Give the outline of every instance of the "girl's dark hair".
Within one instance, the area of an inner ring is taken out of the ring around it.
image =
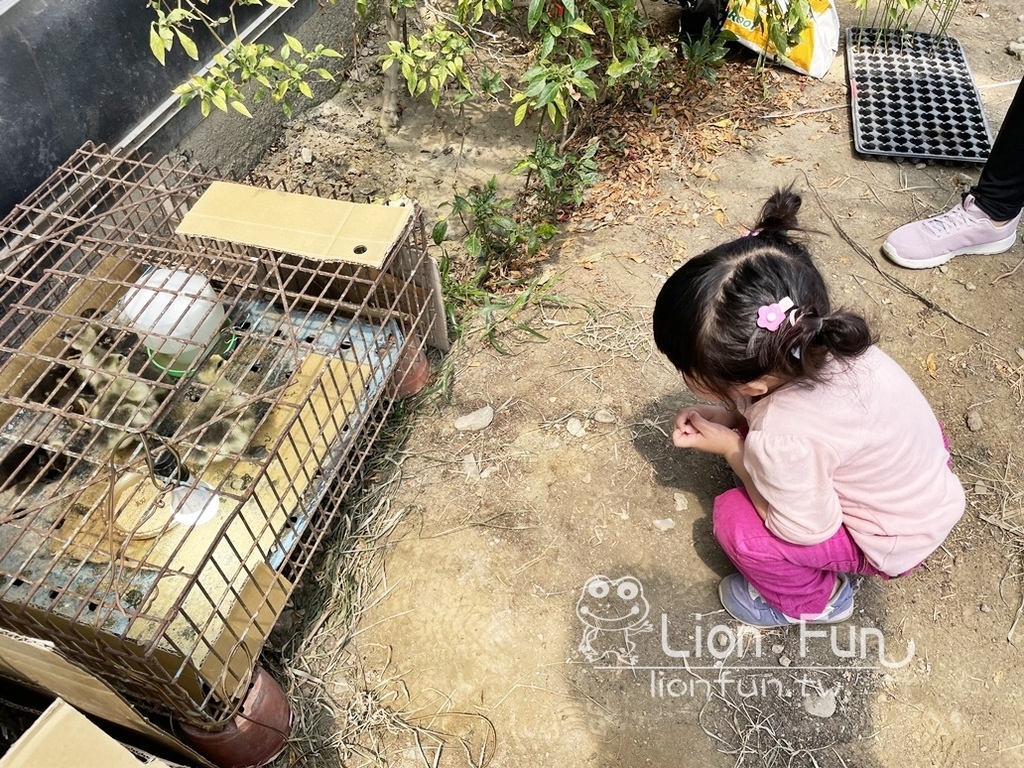
[[[656,346],[685,377],[729,403],[729,390],[770,374],[789,381],[821,381],[823,367],[830,357],[840,360],[857,357],[876,341],[864,318],[850,311],[832,310],[825,282],[806,248],[794,237],[801,198],[789,187],[776,191],[763,206],[757,224],[749,235],[727,242],[688,261],[670,277],[659,293],[652,316]],[[776,332],[757,326],[759,308],[779,303],[786,296],[795,304]]]

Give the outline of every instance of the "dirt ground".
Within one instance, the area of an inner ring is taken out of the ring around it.
[[[739,59],[721,86],[702,99],[659,104],[659,117],[627,115],[619,138],[625,148],[550,249],[543,269],[559,278],[552,290],[575,305],[538,307],[520,316],[548,338],[510,337],[511,354],[500,355],[478,334],[469,333],[452,351],[450,401],[435,393],[416,402],[410,435],[401,450],[402,474],[387,503],[402,518],[386,543],[379,583],[364,601],[345,667],[290,659],[308,672],[295,681],[330,693],[334,716],[359,739],[317,747],[317,765],[642,767],[647,766],[1024,766],[1024,721],[1020,562],[1012,528],[1024,494],[1018,438],[1024,414],[1024,273],[1022,244],[997,257],[960,257],[941,269],[910,272],[890,265],[878,253],[886,233],[903,222],[947,208],[977,176],[978,167],[865,159],[853,153],[843,50],[823,81],[774,69],[769,100],[750,113],[758,88],[743,91],[751,59]],[[866,313],[881,336],[881,344],[918,382],[951,437],[956,471],[967,489],[968,511],[945,544],[915,573],[901,580],[861,582],[854,617],[835,631],[746,633],[721,610],[715,587],[731,569],[710,533],[709,506],[733,479],[716,458],[675,451],[666,435],[676,408],[690,400],[678,377],[654,350],[648,321],[657,290],[679,263],[750,226],[771,188],[793,182],[804,195],[803,223],[819,231],[811,246],[838,302]],[[429,227],[452,191],[503,173],[532,146],[533,126],[513,129],[510,111],[497,107],[459,117],[406,99],[402,127],[388,136],[376,127],[380,77],[366,58],[336,98],[294,120],[257,173],[345,183],[366,196],[406,195],[420,201]],[[966,0],[950,32],[963,43],[993,131],[999,126],[1024,67],[1005,47],[1024,32],[1016,0]],[[480,431],[460,431],[455,421],[485,406],[493,407],[493,420]],[[506,195],[522,181],[501,176]],[[313,759],[292,752],[281,765]],[[855,21],[843,2],[843,22]]]

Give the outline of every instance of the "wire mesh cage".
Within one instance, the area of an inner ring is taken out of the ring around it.
[[[0,627],[49,641],[144,708],[191,722],[217,723],[230,716],[244,695],[264,641],[325,532],[339,513],[345,495],[425,342],[445,339],[438,284],[418,210],[356,205],[366,222],[386,217],[394,237],[384,238],[376,265],[315,257],[227,239],[181,234],[182,223],[220,181],[183,162],[144,159],[86,145],[0,225]],[[322,194],[301,199],[313,207],[335,201]]]

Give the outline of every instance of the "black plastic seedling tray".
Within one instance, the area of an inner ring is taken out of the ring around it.
[[[957,39],[926,34],[850,27],[845,35],[855,150],[861,154],[974,163],[985,163],[992,145],[992,138],[976,87],[962,47]]]

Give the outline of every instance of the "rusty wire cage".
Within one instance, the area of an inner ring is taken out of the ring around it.
[[[445,339],[436,268],[427,255],[421,216],[412,208],[377,266],[319,259],[222,239],[175,234],[183,219],[217,179],[184,162],[114,154],[87,144],[0,225],[0,627],[46,640],[145,709],[204,725],[222,722],[238,709],[264,641],[344,499],[408,373],[427,341]],[[178,330],[140,329],[125,307],[143,297],[151,314],[165,317],[182,297],[213,331],[205,342]]]

